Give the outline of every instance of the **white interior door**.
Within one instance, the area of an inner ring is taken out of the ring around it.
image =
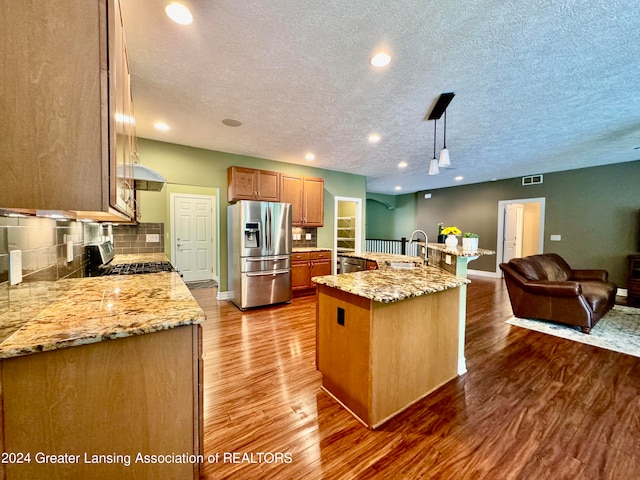
[[[209,196],[172,194],[172,209],[173,213],[172,230],[172,256],[175,266],[182,274],[184,282],[208,280],[214,279],[214,235],[213,228],[214,210],[213,206],[214,198]]]
[[[522,220],[523,206],[520,204],[510,204],[505,206],[504,232],[503,245],[503,262],[507,262],[512,258],[517,258],[521,257],[522,247]]]

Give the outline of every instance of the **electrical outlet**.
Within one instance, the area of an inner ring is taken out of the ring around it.
[[[307,240],[311,240],[312,238],[312,234],[310,233],[306,233],[305,238]]]
[[[66,259],[67,263],[71,263],[72,262],[74,258],[73,245],[73,241],[69,240],[66,244]]]
[[[550,235],[550,241],[561,241],[561,235],[560,235],[554,234],[556,235]]]
[[[452,265],[452,259],[451,255],[446,255],[445,258],[445,263],[449,265]]]
[[[21,250],[13,250],[9,252],[9,285],[15,285],[22,282],[22,254]]]
[[[158,243],[160,242],[160,238],[159,234],[146,234],[146,243]]]

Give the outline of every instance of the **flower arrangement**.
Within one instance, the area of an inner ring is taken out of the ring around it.
[[[462,233],[460,229],[454,226],[451,226],[444,228],[441,233],[444,235],[459,235]]]
[[[463,238],[479,238],[479,235],[476,233],[469,232],[465,232],[463,235]]]

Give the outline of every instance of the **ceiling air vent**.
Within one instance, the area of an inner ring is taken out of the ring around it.
[[[522,185],[531,185],[542,184],[543,182],[543,176],[544,175],[540,174],[538,175],[534,175],[526,176],[522,177]]]

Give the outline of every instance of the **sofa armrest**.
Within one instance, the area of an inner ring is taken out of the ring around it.
[[[591,280],[592,281],[608,281],[608,271],[601,269],[579,269],[577,270],[572,270],[572,280],[579,281]]]
[[[531,293],[538,295],[561,297],[576,297],[582,294],[582,290],[580,284],[574,281],[536,281],[534,282],[526,282],[523,288]]]

